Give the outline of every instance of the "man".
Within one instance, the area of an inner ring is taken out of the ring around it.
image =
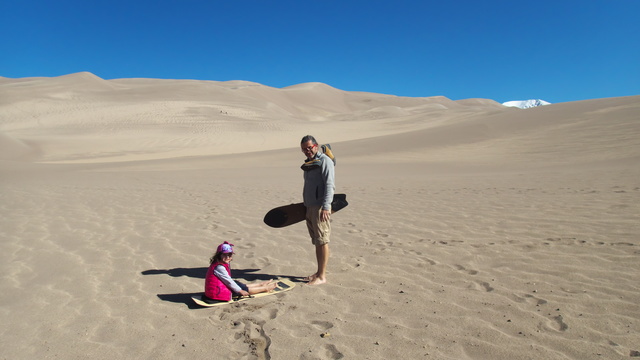
[[[309,285],[317,285],[326,283],[326,269],[329,257],[329,245],[331,228],[330,224],[331,206],[335,189],[335,172],[333,160],[321,152],[315,137],[308,135],[301,139],[301,150],[307,157],[306,161],[301,167],[304,172],[303,203],[306,207],[306,223],[312,242],[315,246],[317,263],[317,272],[305,278]]]

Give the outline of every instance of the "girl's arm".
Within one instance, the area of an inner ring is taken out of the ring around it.
[[[240,293],[243,291],[229,275],[223,265],[218,265],[214,270],[214,275],[218,277],[232,292],[236,293]]]

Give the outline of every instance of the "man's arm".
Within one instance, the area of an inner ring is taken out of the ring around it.
[[[323,203],[322,208],[321,221],[328,221],[331,213],[331,203],[332,203],[335,190],[335,168],[333,163],[330,158],[327,157],[323,163],[322,170],[321,168],[325,189]]]

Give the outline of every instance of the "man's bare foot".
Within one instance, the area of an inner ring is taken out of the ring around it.
[[[309,282],[313,281],[317,278],[317,274],[313,274],[308,276],[304,278],[303,277],[303,281]]]
[[[277,285],[277,283],[275,282],[270,282],[266,284],[267,291],[271,291],[275,289]]]
[[[311,285],[317,285],[324,284],[326,283],[326,279],[315,276],[313,276],[315,277],[306,284]]]

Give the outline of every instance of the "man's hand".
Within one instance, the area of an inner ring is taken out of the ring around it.
[[[324,208],[321,212],[320,218],[321,222],[329,221],[330,219],[331,211],[329,210],[324,210]]]

